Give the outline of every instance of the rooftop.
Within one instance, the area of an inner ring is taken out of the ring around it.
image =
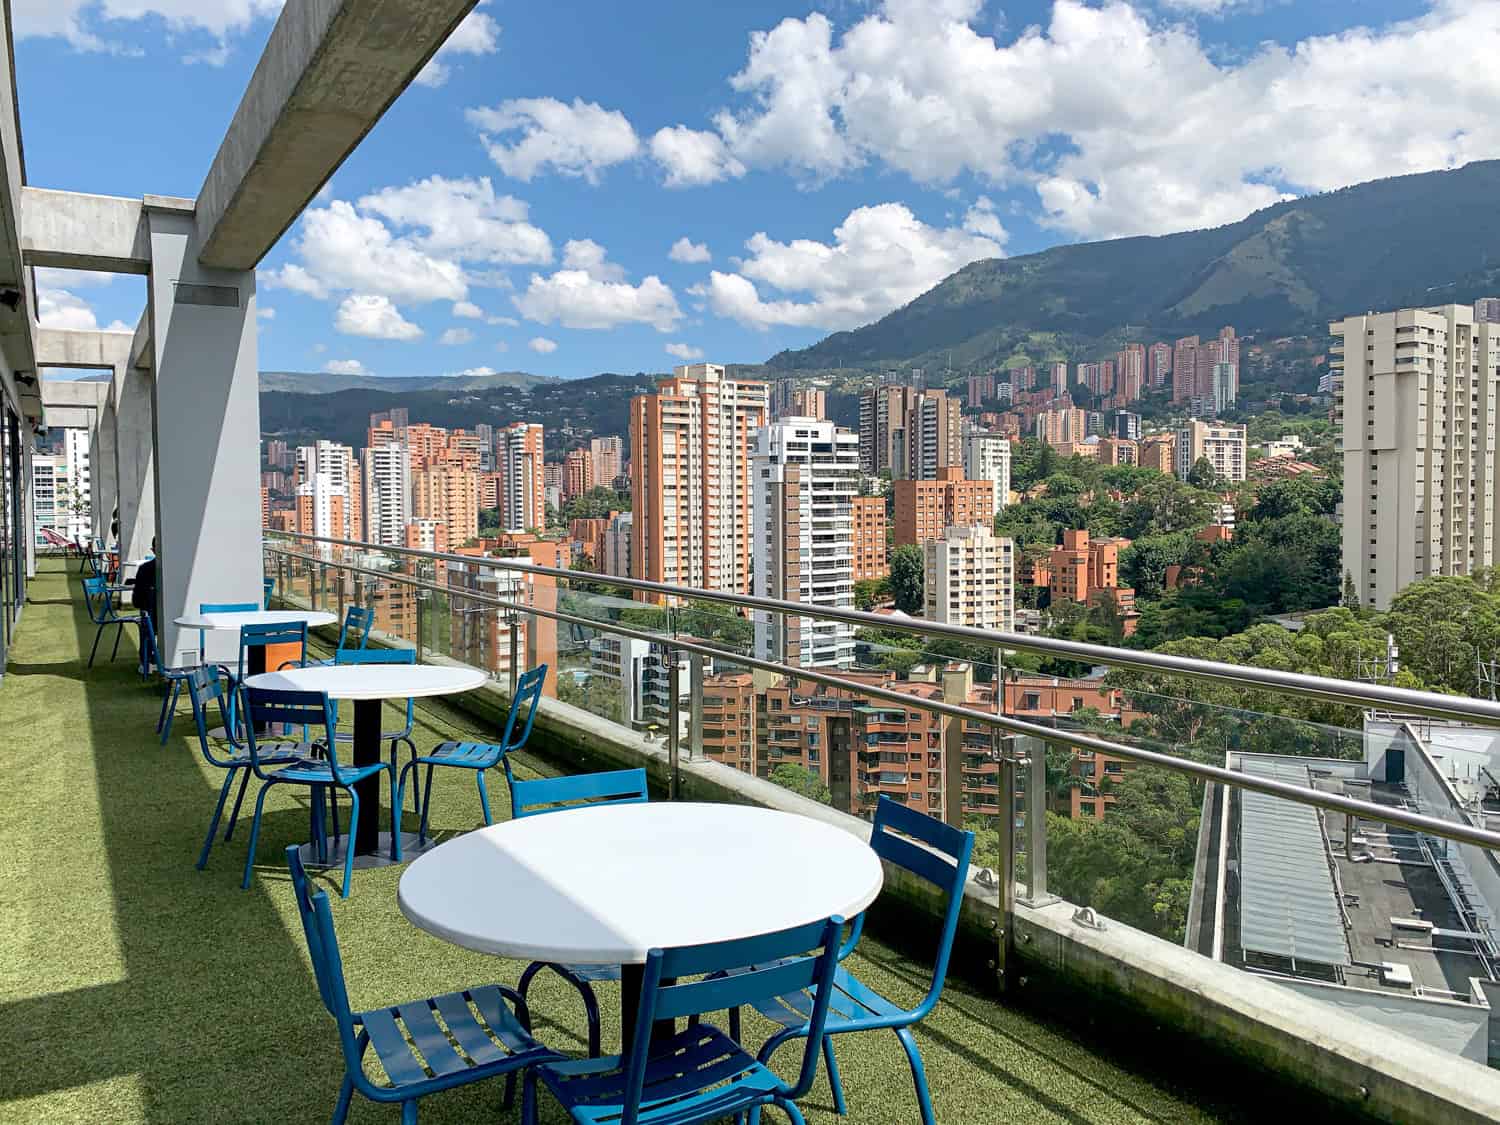
[[[217,845],[205,872],[192,867],[218,782],[200,758],[185,708],[165,748],[152,730],[160,698],[124,658],[87,669],[81,654],[93,638],[74,576],[53,559],[41,563],[0,690],[0,727],[7,731],[7,814],[0,826],[0,884],[7,888],[6,924],[0,932],[1,1099],[8,1122],[310,1121],[327,1117],[342,1066],[332,1022],[321,1007],[280,854],[306,827],[306,814],[291,796],[269,801],[259,871],[248,893],[237,887],[243,840]],[[951,977],[942,1005],[917,1031],[942,1122],[1106,1122],[1235,1120],[1234,1110],[1179,1088],[1181,1077],[1133,1071],[1064,1029],[1002,1005],[977,987]],[[523,966],[462,951],[413,928],[396,908],[399,867],[358,871],[350,900],[332,899],[354,1006],[427,995],[486,979],[514,983]],[[838,1043],[853,1122],[910,1121],[915,1115],[908,1075],[894,1039],[867,1034]],[[883,942],[879,931],[863,940],[853,966],[861,977],[895,997],[912,997],[926,969]],[[566,1051],[583,1049],[583,1017],[576,998],[543,975],[532,993],[541,1037]],[[463,832],[481,821],[471,785],[439,776],[432,816],[440,833]],[[424,1122],[491,1120],[495,1090],[480,1085],[424,1101]],[[445,707],[422,705],[418,712],[418,744],[481,733],[475,721]],[[810,1122],[836,1122],[822,1077],[808,1105]],[[394,1111],[356,1101],[351,1121],[394,1120]],[[558,772],[546,762],[522,755],[522,775]],[[605,995],[605,1044],[619,1041]],[[495,788],[497,820],[508,816],[502,785]],[[256,1071],[271,1066],[277,1081],[256,1082]]]

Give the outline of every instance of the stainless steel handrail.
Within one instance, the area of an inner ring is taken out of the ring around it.
[[[927,711],[1070,748],[1086,749],[1145,764],[1176,770],[1215,782],[1345,814],[1350,814],[1492,849],[1500,848],[1500,834],[1460,823],[1276,781],[1070,731],[1066,731],[938,700],[920,697],[803,668],[760,659],[720,647],[630,628],[611,622],[511,602],[460,587],[445,586],[408,576],[266,547],[272,554],[456,596],[516,613],[531,614],[609,634],[641,640],[843,690],[917,710]],[[452,561],[469,563],[495,561],[468,556],[452,556]],[[395,549],[366,544],[359,545],[376,552]],[[563,572],[578,578],[587,572]]]
[[[1115,647],[930,622],[819,605],[692,588],[503,559],[371,544],[343,539],[266,530],[266,534],[283,539],[379,551],[407,557],[480,566],[578,581],[597,581],[659,595],[703,600],[803,617],[842,621],[874,628],[899,630],[925,636],[1122,668],[1209,680],[1237,687],[1256,686],[1271,691],[1357,707],[1376,707],[1402,713],[1500,726],[1500,702],[1335,679]]]

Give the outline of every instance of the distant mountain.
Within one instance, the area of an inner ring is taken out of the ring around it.
[[[560,381],[555,378],[516,371],[477,376],[447,375],[411,377],[390,377],[309,372],[261,371],[259,388],[263,391],[284,391],[308,394],[326,394],[350,390],[367,390],[391,393],[431,390],[461,390],[503,387],[529,388],[539,383]]]
[[[1214,332],[1230,323],[1242,334],[1269,336],[1325,333],[1327,320],[1358,312],[1457,301],[1500,293],[1500,225],[1494,217],[1500,195],[1500,161],[1485,161],[1449,171],[1395,177],[1272,205],[1237,223],[1213,229],[1054,247],[1037,254],[972,263],[900,309],[863,328],[837,333],[808,348],[778,353],[766,366],[783,371],[918,366],[932,370],[1087,358],[1123,343]]]
[[[477,422],[498,426],[521,420],[540,423],[545,427],[548,457],[584,442],[591,435],[628,434],[629,398],[655,384],[656,376],[606,374],[584,379],[566,380],[521,376],[532,381],[527,385],[505,384],[472,385],[456,378],[427,380],[363,377],[353,388],[308,393],[268,388],[263,372],[260,399],[262,433],[296,444],[324,438],[361,448],[365,443],[369,414],[397,407],[407,407],[411,421],[453,428],[472,428]]]

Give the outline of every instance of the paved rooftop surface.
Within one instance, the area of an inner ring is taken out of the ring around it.
[[[152,731],[160,695],[136,676],[130,659],[84,667],[92,630],[83,611],[75,567],[46,560],[32,588],[0,691],[4,795],[0,831],[0,1117],[10,1125],[34,1122],[306,1122],[329,1119],[342,1070],[334,1026],[318,999],[281,856],[306,830],[306,810],[284,786],[268,802],[258,872],[248,893],[238,887],[247,831],[216,845],[206,872],[193,867],[221,776],[202,762],[185,705],[166,748]],[[1252,1105],[1205,1108],[1203,1096],[1168,1059],[1150,1076],[1126,1069],[1058,1027],[1013,1010],[955,980],[933,1018],[919,1029],[939,1120],[946,1123],[1037,1122],[1197,1122],[1251,1118]],[[516,982],[522,966],[460,950],[415,930],[395,907],[399,868],[356,872],[351,899],[333,902],[354,1007],[424,996],[483,981]],[[904,1059],[893,1036],[841,1038],[838,1047],[854,1123],[914,1122],[917,1114]],[[867,935],[851,964],[858,975],[903,1002],[917,998],[928,970]],[[576,996],[542,976],[532,996],[540,1037],[563,1050],[582,1052],[584,1022]],[[499,1085],[481,1085],[423,1100],[423,1122],[516,1121],[520,1112],[499,1110]],[[432,817],[439,833],[459,833],[481,822],[472,781],[440,770]],[[418,710],[418,746],[477,731],[472,721],[436,705]],[[836,1122],[822,1076],[807,1105],[809,1122]],[[355,1099],[351,1122],[396,1121],[397,1111]],[[618,1042],[617,999],[602,987],[606,1048]],[[497,818],[509,816],[502,783],[490,786]],[[556,771],[522,757],[522,775]],[[559,1109],[543,1099],[543,1121],[560,1122]],[[757,1043],[765,1029],[747,1024],[747,1036]]]

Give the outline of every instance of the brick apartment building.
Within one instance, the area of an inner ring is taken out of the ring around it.
[[[932,480],[897,480],[891,483],[894,490],[895,544],[920,544],[942,537],[949,526],[993,526],[994,484],[987,480],[971,481],[965,479],[960,468],[939,469],[937,478]]]

